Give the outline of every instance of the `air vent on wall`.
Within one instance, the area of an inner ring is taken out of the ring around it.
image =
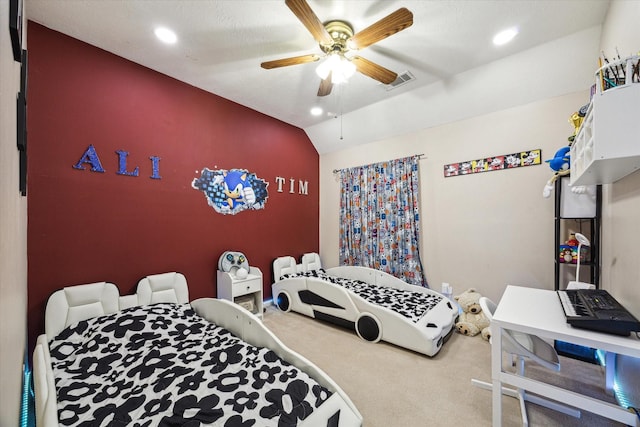
[[[415,80],[415,78],[411,72],[407,71],[404,72],[400,74],[399,74],[395,81],[386,86],[386,90],[391,90],[408,83],[411,81]]]

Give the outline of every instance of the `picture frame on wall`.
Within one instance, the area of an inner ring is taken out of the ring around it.
[[[27,50],[23,49],[21,56],[21,71],[20,90],[26,97],[28,84],[27,85],[28,69],[28,54]]]
[[[27,155],[26,151],[19,151],[19,189],[21,196],[26,197],[27,195]]]
[[[17,133],[17,148],[21,151],[26,151],[27,139],[27,78],[28,74],[27,70],[28,64],[27,51],[23,49],[21,57],[22,58],[20,86],[20,91],[17,96],[17,127],[16,125]]]
[[[12,46],[14,60],[17,62],[21,62],[22,58],[22,32],[23,10],[23,0],[10,0],[9,17],[9,28]]]
[[[17,97],[17,129],[16,127],[17,135],[17,147],[19,151],[26,151],[27,140],[26,135],[27,137],[27,113],[26,98],[24,94],[20,92]]]
[[[27,115],[28,61],[28,55],[27,50],[22,50],[21,55],[21,66],[20,91],[17,95],[16,100],[17,115],[16,126],[16,134],[17,148],[19,151],[20,162],[19,166],[19,188],[21,196],[26,196],[27,192]]]
[[[17,126],[16,130],[17,134],[17,147],[19,151],[19,157],[20,161],[19,168],[19,190],[22,196],[26,196],[27,164],[27,126],[26,119],[27,121],[26,98],[24,93],[20,92],[17,97]]]

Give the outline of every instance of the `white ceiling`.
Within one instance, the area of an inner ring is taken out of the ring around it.
[[[307,0],[320,20],[343,19],[349,21],[357,32],[401,7],[407,7],[414,15],[413,26],[360,51],[359,55],[400,74],[408,70],[416,80],[393,90],[387,90],[387,86],[360,74],[353,76],[347,84],[333,90],[330,96],[319,98],[316,94],[320,80],[315,73],[316,63],[266,70],[260,67],[260,62],[312,53],[322,53],[314,39],[281,0],[25,0],[25,14],[29,19],[140,64],[303,129],[321,154],[346,146],[368,142],[380,135],[385,137],[438,123],[425,121],[425,111],[440,111],[436,122],[443,123],[456,119],[441,112],[443,101],[460,99],[453,91],[472,93],[465,85],[453,84],[458,77],[502,61],[602,24],[609,5],[609,0],[355,0],[349,1]],[[494,47],[491,40],[495,32],[516,25],[521,32],[510,45]],[[176,45],[162,45],[152,32],[159,25],[170,27],[178,34]],[[403,113],[403,126],[376,119],[391,115],[404,105],[412,105],[411,111]],[[510,93],[499,95],[517,99],[516,89],[527,86],[519,72],[502,78],[520,80],[520,84],[507,84]],[[342,120],[352,123],[344,138],[334,119],[342,113]],[[312,106],[323,106],[325,114],[314,118],[309,112]],[[594,54],[594,69],[598,46],[588,46],[588,55]],[[434,88],[444,88],[445,96],[431,96]],[[569,46],[568,59],[579,46]],[[478,106],[473,114],[482,113],[484,107]],[[487,103],[488,110],[497,106]],[[372,120],[364,126],[362,121]]]

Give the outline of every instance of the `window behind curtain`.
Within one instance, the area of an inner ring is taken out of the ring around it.
[[[419,250],[419,179],[418,156],[414,156],[395,160],[341,170],[340,175],[341,184],[340,217],[340,265],[356,265],[373,268],[387,272],[412,284],[428,287],[423,271]]]

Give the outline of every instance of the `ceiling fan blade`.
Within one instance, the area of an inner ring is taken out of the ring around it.
[[[362,57],[357,56],[351,59],[352,63],[356,66],[357,71],[367,76],[372,78],[385,84],[389,84],[396,80],[398,74]]]
[[[350,40],[349,44],[351,48],[358,49],[362,49],[407,28],[413,24],[413,14],[407,8],[401,8],[368,27],[355,34]]]
[[[326,96],[330,94],[333,86],[331,72],[330,72],[326,78],[322,80],[321,81],[318,91],[317,96]]]
[[[327,31],[322,23],[305,0],[286,0],[285,3],[312,35],[316,41],[323,45],[330,45],[333,43],[333,39]]]
[[[318,61],[320,58],[320,56],[315,54],[309,54],[311,55],[306,55],[288,58],[270,61],[265,62],[261,63],[261,67],[265,69],[269,69],[281,67],[301,64],[305,63]]]

